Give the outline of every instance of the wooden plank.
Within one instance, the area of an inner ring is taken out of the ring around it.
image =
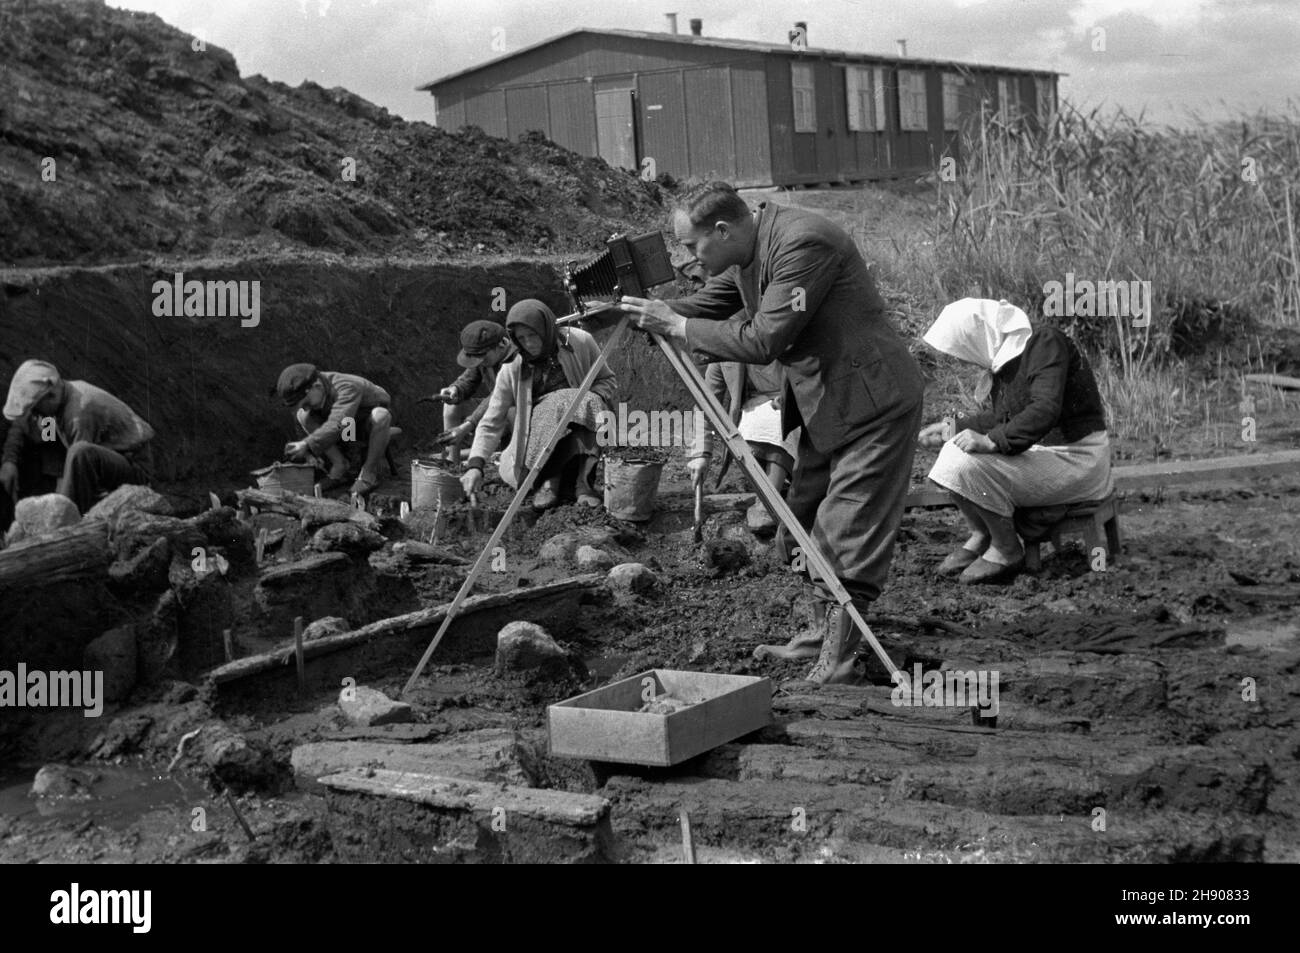
[[[329,775],[321,778],[320,783],[331,790],[400,799],[440,809],[464,811],[489,815],[496,809],[546,822],[575,827],[593,827],[609,815],[610,802],[603,797],[552,790],[505,785],[462,778],[380,769],[367,769]]]
[[[1132,492],[1174,485],[1246,478],[1258,478],[1282,474],[1300,474],[1300,449],[1206,459],[1113,467],[1116,491]],[[952,506],[949,491],[936,488],[922,488],[911,491],[906,498],[907,508]]]

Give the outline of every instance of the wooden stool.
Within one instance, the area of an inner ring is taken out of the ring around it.
[[[1113,493],[1103,500],[1082,502],[1071,506],[1063,519],[1051,529],[1050,538],[1054,551],[1059,552],[1061,548],[1061,536],[1066,533],[1080,534],[1084,538],[1089,559],[1096,547],[1103,547],[1107,553],[1107,566],[1118,556],[1121,546],[1121,540],[1118,521],[1119,505]],[[1041,542],[1026,543],[1025,558],[1025,568],[1035,572],[1041,569]]]

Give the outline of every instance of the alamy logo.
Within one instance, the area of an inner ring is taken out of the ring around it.
[[[177,272],[171,281],[157,280],[152,287],[154,298],[152,312],[157,317],[216,317],[239,316],[241,327],[256,327],[260,322],[260,280],[231,280],[185,281],[183,272]]]
[[[999,709],[999,672],[980,670],[969,671],[949,670],[933,670],[924,672],[921,663],[915,663],[911,677],[901,670],[895,670],[891,676],[896,686],[891,693],[891,701],[897,707],[942,707],[963,708],[978,706],[981,717],[996,717]]]
[[[1065,282],[1049,281],[1043,284],[1043,291],[1046,296],[1042,311],[1046,317],[1074,316],[1131,317],[1133,328],[1144,328],[1149,326],[1152,312],[1151,281],[1106,281],[1076,280],[1073,272],[1067,272]]]
[[[74,882],[69,890],[54,891],[51,895],[50,922],[56,924],[131,924],[134,933],[148,933],[151,928],[151,890],[81,890],[78,883]]]
[[[0,669],[0,707],[84,707],[83,717],[98,717],[103,712],[103,671],[54,671],[28,670],[25,663],[18,663],[16,673]]]
[[[660,448],[677,446],[690,447],[704,426],[704,415],[700,409],[685,411],[679,410],[661,411],[628,410],[626,402],[619,402],[616,411],[603,410],[597,413],[597,444],[603,447],[653,447]]]

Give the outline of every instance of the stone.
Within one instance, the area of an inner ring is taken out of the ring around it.
[[[573,559],[578,548],[583,545],[600,548],[612,548],[617,546],[616,535],[614,531],[605,527],[590,527],[585,529],[562,532],[550,538],[543,543],[539,551],[539,560],[548,563],[562,563]]]
[[[540,669],[546,672],[564,673],[568,671],[568,655],[541,626],[525,621],[512,621],[498,632],[496,656],[496,671],[498,675]]]
[[[82,519],[76,505],[68,498],[56,493],[23,498],[16,503],[14,521],[5,537],[5,545],[11,545],[19,541],[49,535],[63,528],[77,524]]]
[[[228,727],[223,721],[209,721],[202,725],[202,730],[197,739],[201,744],[203,762],[217,779],[238,791],[274,786],[283,770],[271,753]]]
[[[88,800],[92,796],[82,775],[65,765],[59,764],[50,764],[42,767],[37,773],[28,796],[34,798],[68,798],[76,800]]]
[[[137,643],[134,625],[126,625],[109,630],[87,645],[83,654],[83,666],[86,671],[103,671],[103,702],[120,702],[129,696],[137,682]]]
[[[586,571],[604,571],[612,568],[615,564],[614,558],[604,551],[589,545],[583,545],[578,547],[575,553],[579,569]]]
[[[322,552],[337,551],[352,554],[362,554],[381,549],[386,543],[385,537],[354,522],[329,523],[317,530],[309,544],[311,549]]]
[[[653,571],[643,564],[634,562],[620,564],[612,568],[607,576],[608,583],[612,588],[639,594],[645,594],[653,591],[659,586],[659,578]]]
[[[172,557],[171,545],[166,538],[160,537],[133,556],[115,561],[109,568],[110,579],[117,585],[125,589],[155,591],[166,588],[169,583],[169,569]]]
[[[313,621],[305,628],[302,639],[306,642],[351,631],[351,626],[346,619],[335,616],[327,616]]]
[[[160,515],[173,515],[173,509],[164,496],[149,487],[127,484],[118,487],[93,506],[84,516],[89,520],[109,520],[119,512],[129,509]]]
[[[343,688],[340,693],[338,704],[348,722],[354,726],[374,726],[413,721],[413,710],[409,704],[392,700],[378,690],[362,686],[349,686]]]

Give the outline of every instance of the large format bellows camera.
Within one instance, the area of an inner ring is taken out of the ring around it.
[[[615,300],[624,295],[643,297],[650,288],[673,280],[676,276],[661,232],[655,231],[635,237],[616,235],[608,240],[606,250],[591,262],[580,265],[570,262],[565,266],[564,281],[577,312],[584,314],[587,302],[593,299]]]

